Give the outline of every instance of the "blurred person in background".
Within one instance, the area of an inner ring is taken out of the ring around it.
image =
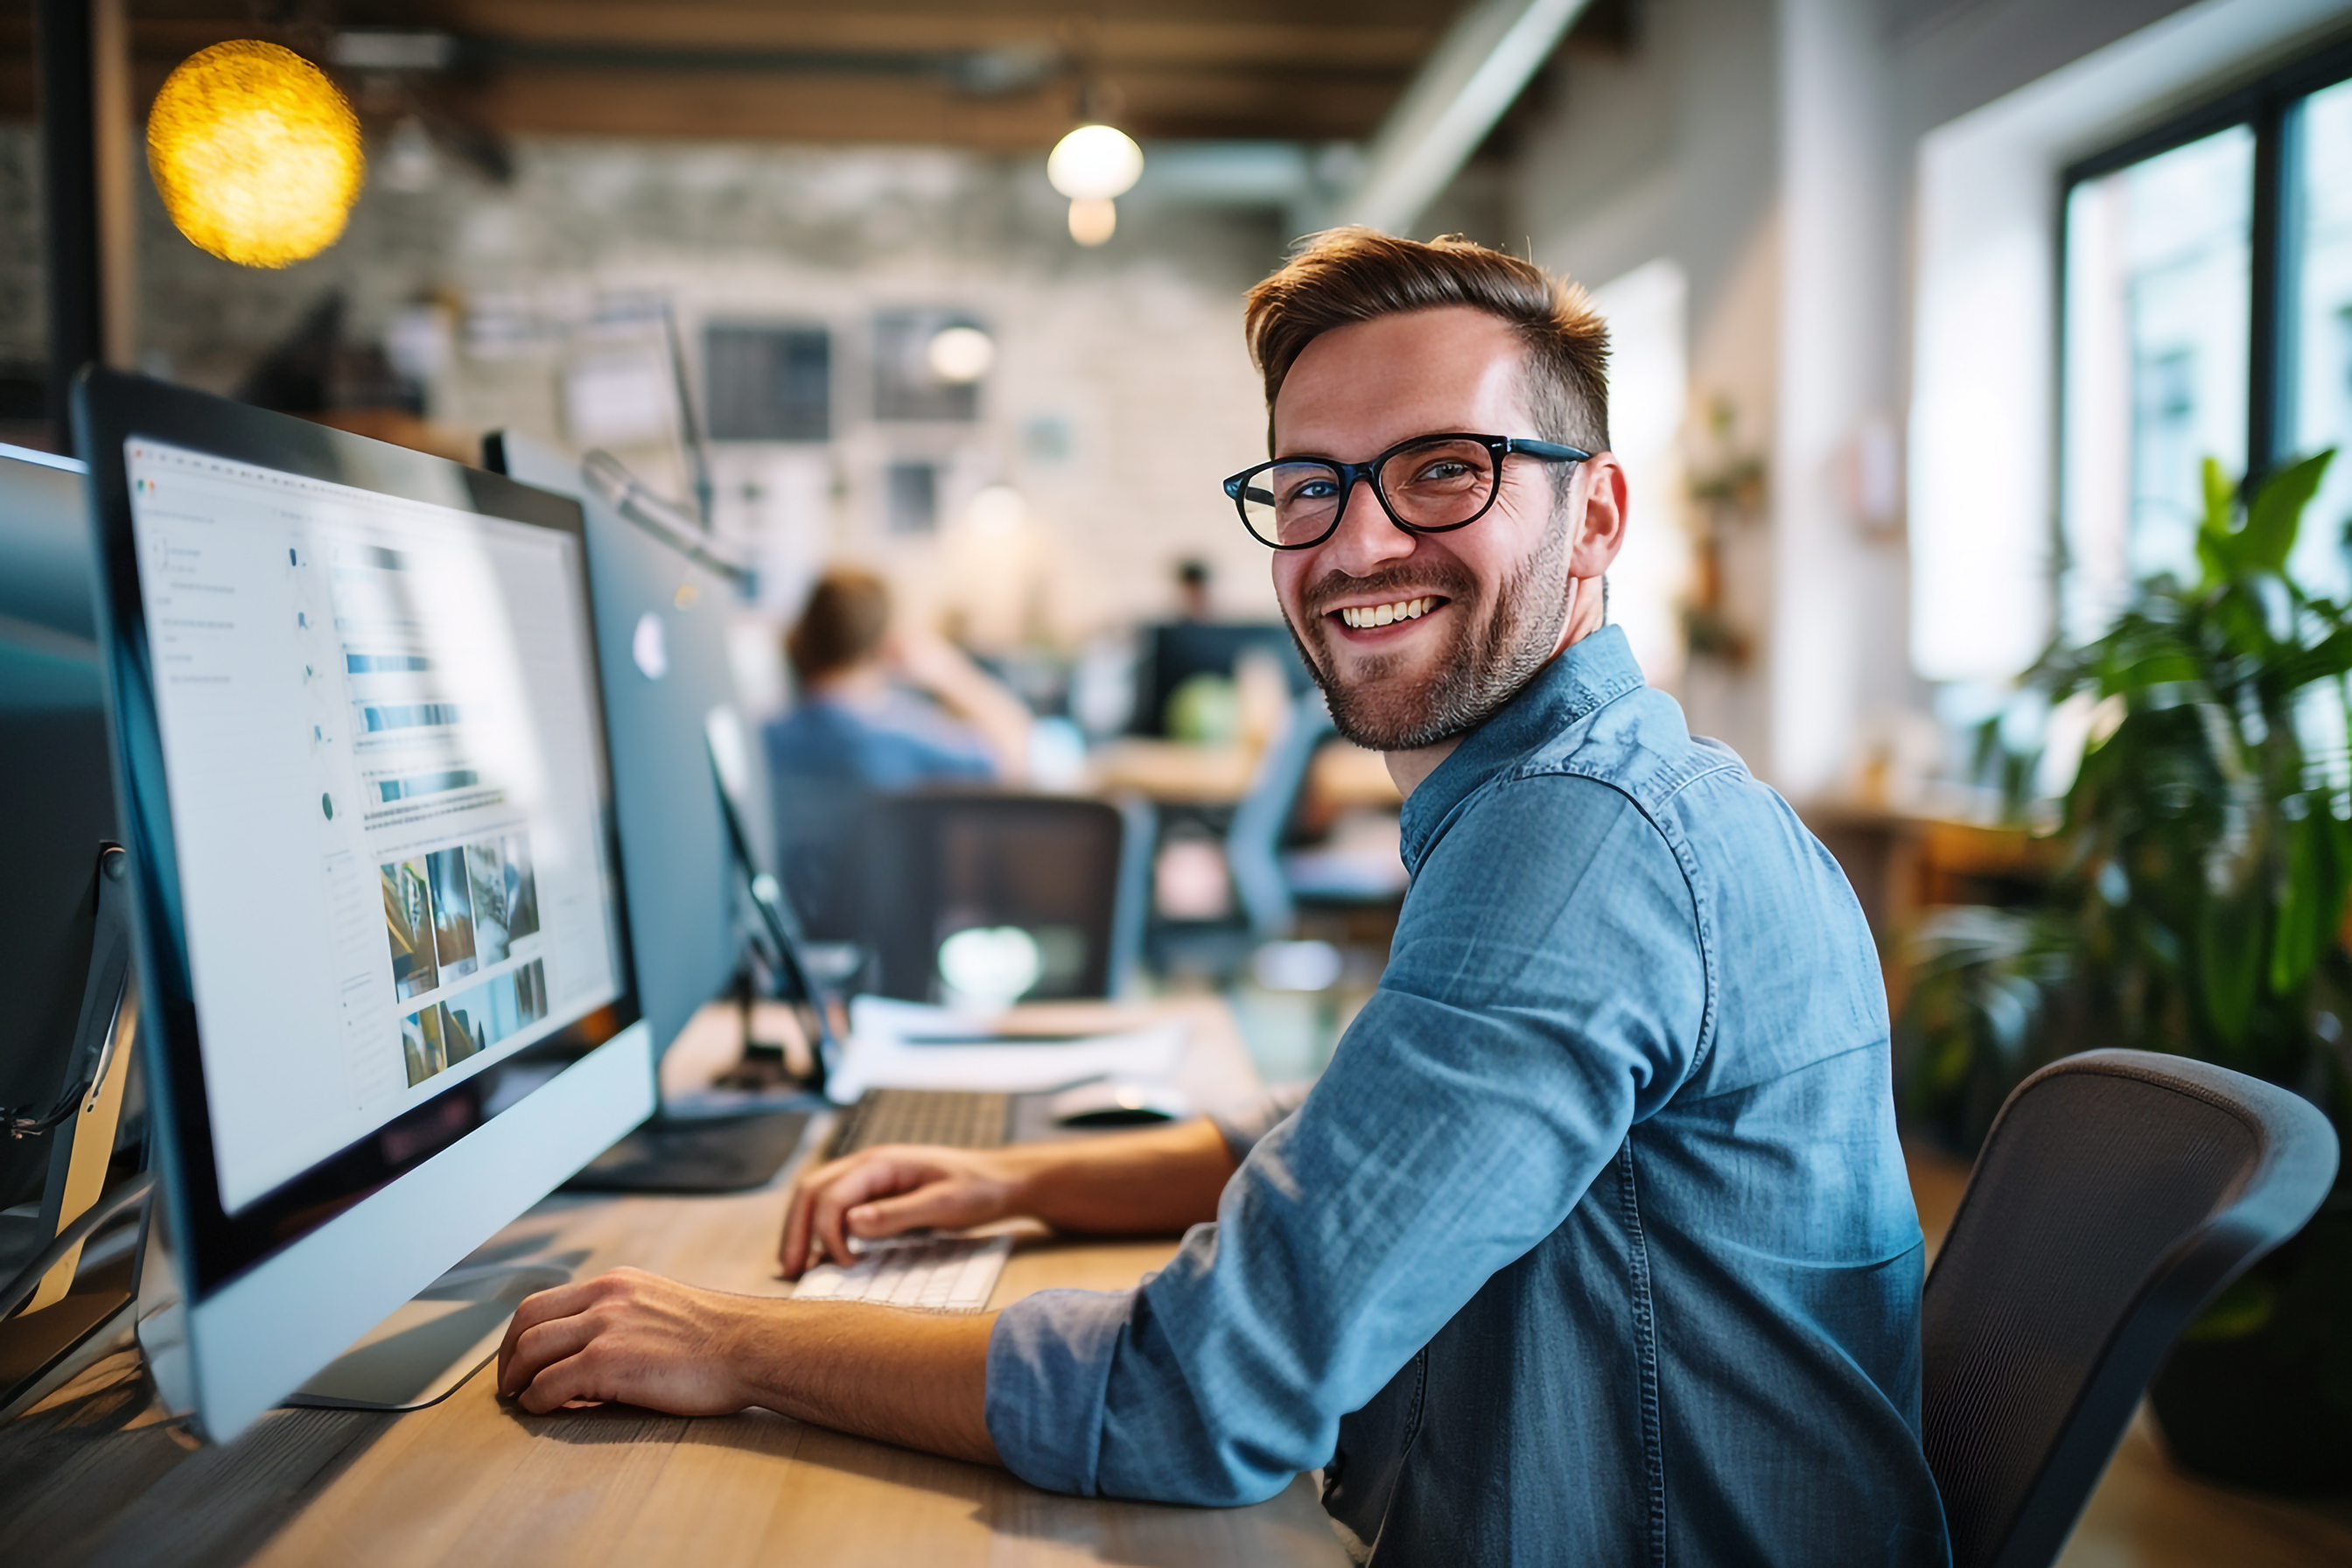
[[[1213,598],[1211,568],[1205,561],[1196,558],[1187,558],[1178,563],[1175,569],[1180,620],[1193,623],[1207,623],[1216,620]]]
[[[891,792],[949,780],[1021,784],[1026,775],[1032,719],[1024,704],[953,645],[927,630],[894,626],[889,590],[879,575],[845,564],[828,569],[813,588],[801,616],[784,639],[784,649],[799,697],[792,711],[770,722],[763,732],[771,768],[779,778]]]

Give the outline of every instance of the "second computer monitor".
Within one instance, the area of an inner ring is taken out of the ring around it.
[[[738,879],[709,759],[707,726],[711,709],[736,703],[727,645],[728,616],[739,595],[737,576],[705,548],[633,521],[583,486],[579,461],[551,446],[509,431],[490,438],[488,464],[526,484],[578,498],[584,514],[593,611],[612,744],[616,801],[640,1001],[658,1050],[667,1048],[697,1009],[728,989],[740,958]]]
[[[91,956],[100,846],[120,839],[108,750],[100,648],[92,635],[91,553],[88,507],[79,461],[0,445],[0,1106],[45,1110],[63,1091]],[[55,1235],[55,1215],[33,1201],[61,1187],[50,1173],[56,1134],[0,1138],[0,1278]]]

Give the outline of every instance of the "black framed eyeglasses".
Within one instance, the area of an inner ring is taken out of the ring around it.
[[[1279,458],[1255,466],[1223,481],[1247,530],[1260,542],[1276,549],[1294,550],[1318,545],[1334,532],[1356,483],[1368,481],[1388,517],[1400,530],[1418,533],[1443,532],[1465,526],[1487,513],[1498,497],[1505,458],[1517,454],[1547,462],[1581,462],[1593,455],[1580,448],[1545,441],[1463,433],[1445,433],[1412,437],[1358,465],[1309,458]]]

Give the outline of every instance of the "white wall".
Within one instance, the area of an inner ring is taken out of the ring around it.
[[[1067,646],[1097,627],[1165,615],[1172,605],[1171,563],[1188,555],[1212,562],[1221,610],[1238,616],[1276,615],[1265,551],[1245,536],[1217,488],[1222,476],[1257,458],[1264,445],[1263,400],[1240,335],[1240,293],[1275,260],[1279,236],[1272,216],[1125,202],[1120,237],[1096,253],[1074,247],[1039,162],[935,153],[547,142],[525,143],[514,189],[469,196],[449,264],[461,289],[513,289],[539,296],[589,289],[646,289],[668,295],[689,332],[704,320],[818,321],[834,330],[835,437],[828,447],[728,445],[719,449],[721,514],[761,550],[772,609],[788,612],[823,559],[858,556],[887,570],[920,611],[947,615],[978,644],[998,649],[1034,640]],[[974,425],[884,423],[873,419],[868,343],[876,310],[931,305],[968,311],[990,329],[999,347]],[[931,538],[888,533],[880,479],[892,459],[941,465],[941,530]],[[452,416],[477,424],[519,406],[510,388],[461,374],[452,378]],[[968,527],[971,499],[989,486],[1010,486],[1024,499],[1026,524]],[[1066,433],[1061,456],[1031,437],[1041,424]]]
[[[1685,466],[1696,470],[1769,447],[1774,425],[1780,265],[1774,141],[1779,116],[1771,7],[1743,0],[1662,0],[1645,8],[1639,46],[1621,58],[1573,50],[1555,63],[1547,109],[1529,124],[1519,155],[1508,234],[1528,236],[1536,259],[1590,285],[1604,284],[1664,259],[1684,279],[1687,379]],[[1761,768],[1771,748],[1768,690],[1756,668],[1695,659],[1672,685],[1690,710],[1694,728],[1723,737]],[[1761,632],[1767,613],[1769,531],[1760,521],[1734,525],[1725,564],[1730,616]],[[1687,540],[1696,521],[1671,484],[1633,495],[1630,530],[1672,531]],[[1719,405],[1735,414],[1732,433],[1719,443],[1708,432],[1708,410]]]
[[[1726,560],[1727,612],[1755,632],[1753,661],[1694,660],[1679,687],[1696,728],[1723,736],[1786,792],[1801,798],[1849,794],[1874,757],[1904,750],[1939,679],[2021,662],[1982,619],[1996,603],[2046,635],[2055,174],[2062,163],[2220,86],[2255,58],[2347,12],[2341,0],[1956,0],[1908,7],[1876,0],[1650,0],[1622,57],[1572,51],[1554,65],[1550,103],[1525,133],[1507,232],[1530,234],[1538,259],[1594,282],[1666,258],[1688,276],[1690,396],[1684,455],[1695,479],[1730,448],[1768,458],[1765,519],[1736,533]],[[1979,127],[2000,122],[2002,100],[2069,107],[2069,128],[2025,158]],[[2173,76],[2143,72],[2118,95],[2092,90],[2103,50],[2179,58]],[[1634,526],[1696,526],[1692,508],[1637,497]],[[1882,474],[1889,429],[1906,435],[1907,471],[1888,505]],[[1738,408],[1739,434],[1728,444],[1709,442],[1707,409],[1726,399]]]
[[[1864,445],[1898,406],[1902,229],[1898,216],[1900,163],[1885,127],[1893,114],[1874,0],[1784,0],[1779,9],[1780,151],[1783,231],[1776,438],[1773,447],[1771,652],[1768,665],[1775,727],[1766,764],[1783,791],[1802,798],[1848,792],[1875,722],[1913,696],[1914,686],[1895,651],[1902,647],[1906,561],[1891,517],[1865,515],[1871,501],[1854,480]]]

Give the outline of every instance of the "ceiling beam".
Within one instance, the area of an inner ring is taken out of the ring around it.
[[[936,81],[900,77],[785,79],[755,73],[644,74],[537,69],[498,73],[452,93],[469,121],[508,133],[821,143],[940,144],[989,151],[1041,153],[1071,127],[1068,95],[1049,90],[987,97],[962,93]],[[1283,78],[1150,73],[1122,79],[1126,103],[1119,122],[1143,137],[1335,140],[1363,133],[1393,99],[1393,86],[1339,79],[1304,85]]]
[[[1368,147],[1364,174],[1338,204],[1337,220],[1401,234],[1409,228],[1466,162],[1586,8],[1589,0],[1481,0],[1459,18],[1384,121]]]
[[[333,12],[346,37],[399,34],[445,46],[429,53],[441,68],[368,67],[358,54],[335,69],[371,118],[449,115],[480,132],[896,143],[936,142],[1006,151],[1047,146],[1070,127],[1085,83],[1120,126],[1143,138],[1360,142],[1372,132],[1443,37],[1451,0],[1118,0],[1075,10],[1063,0],[338,0]],[[257,21],[244,0],[126,0],[132,25],[134,107],[142,111],[162,77],[195,49],[230,37],[261,36],[334,61],[336,34],[315,23],[283,26]],[[0,120],[26,117],[34,107],[29,71],[14,69],[13,44],[30,36],[24,21],[0,14]]]

